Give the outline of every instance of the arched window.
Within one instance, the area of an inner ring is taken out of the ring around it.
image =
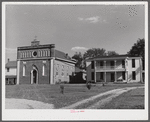
[[[22,53],[20,51],[20,58],[22,58]]]
[[[22,52],[22,58],[24,58],[24,52]]]
[[[45,50],[43,50],[43,56],[45,56]]]
[[[43,64],[42,71],[42,76],[46,76],[45,68],[46,66],[47,65]]]
[[[38,52],[38,57],[40,57],[40,49]]]
[[[26,70],[26,65],[23,65],[23,76],[27,75],[25,74]]]
[[[48,50],[48,56],[50,56],[50,50]]]
[[[25,58],[26,56],[26,51],[25,53]]]
[[[41,51],[41,58],[43,56],[42,53],[44,51]]]
[[[26,54],[27,52],[27,56],[25,57],[28,57],[29,52],[27,50]]]
[[[45,56],[47,56],[47,49],[45,52]]]
[[[31,50],[29,53],[29,57],[31,57]]]

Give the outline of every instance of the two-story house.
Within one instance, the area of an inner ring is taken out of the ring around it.
[[[17,72],[17,62],[15,61],[9,61],[9,58],[8,61],[5,66],[5,70],[6,80],[6,84],[16,84]]]
[[[142,82],[142,62],[141,57],[131,57],[127,55],[117,55],[115,56],[101,56],[93,58],[90,58],[86,60],[87,76],[87,83],[88,81],[95,82],[115,82],[119,81],[126,82]]]

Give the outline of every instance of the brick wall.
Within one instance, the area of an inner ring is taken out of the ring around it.
[[[20,61],[20,73],[19,84],[31,84],[31,72],[33,69],[33,65],[37,67],[38,73],[38,84],[50,84],[50,61],[48,60],[31,60],[27,61]],[[42,76],[42,73],[43,61],[46,61],[44,62],[45,66],[45,76]],[[23,76],[23,65],[24,65],[26,66],[25,71],[25,76]]]

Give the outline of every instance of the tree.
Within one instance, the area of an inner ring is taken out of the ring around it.
[[[83,64],[83,56],[80,51],[79,53],[76,52],[72,58],[75,59],[76,59],[77,63],[76,62],[75,66],[81,69],[84,67]]]
[[[97,48],[91,48],[93,49],[89,49],[84,53],[83,57],[84,59],[92,57],[102,56],[106,56],[106,50],[102,48],[103,49]]]
[[[134,44],[130,50],[131,51],[127,52],[130,56],[135,56],[133,57],[140,56],[142,57],[143,66],[144,68],[145,54],[145,50],[144,52],[145,48],[145,39],[144,38],[142,39],[138,39],[136,43],[134,43]]]
[[[111,56],[120,55],[114,51],[108,51],[107,54],[107,56]]]

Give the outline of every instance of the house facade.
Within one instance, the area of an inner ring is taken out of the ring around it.
[[[40,42],[36,40],[35,40],[31,42],[31,46],[18,47],[17,52],[17,80],[16,84],[55,84],[58,82],[69,82],[69,78],[72,73],[75,72],[75,65],[76,61],[72,59],[66,54],[63,52],[56,50],[54,44],[41,45],[39,44]]]
[[[91,81],[94,82],[120,82],[118,81],[125,82],[142,82],[142,62],[141,57],[130,57],[126,55],[117,55],[115,56],[104,56],[93,58],[88,59],[86,60],[87,74],[87,82]]]
[[[5,71],[6,79],[5,77],[6,83],[7,84],[16,84],[17,72],[17,62],[15,61],[9,61],[9,58],[8,61],[5,66]]]

